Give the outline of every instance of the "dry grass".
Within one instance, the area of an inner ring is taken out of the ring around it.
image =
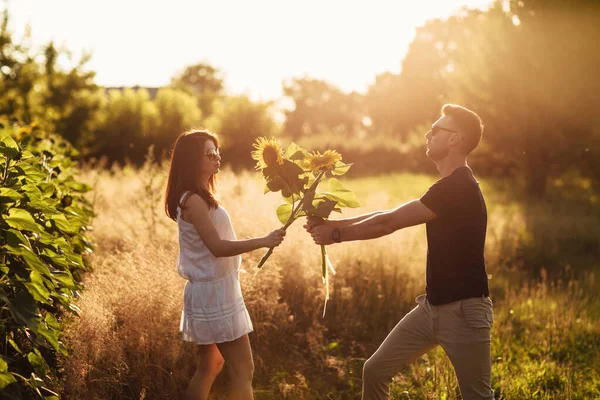
[[[64,321],[70,358],[63,360],[65,397],[76,399],[180,399],[195,366],[194,345],[182,342],[178,331],[184,281],[176,272],[177,242],[176,224],[165,217],[161,205],[165,170],[147,165],[142,169],[84,170],[83,179],[95,185],[91,198],[95,204],[94,239],[98,247],[91,260],[94,271],[87,276],[79,305],[83,311],[80,318]],[[414,298],[424,291],[425,239],[424,227],[410,228],[379,240],[330,246],[330,257],[339,274],[332,278],[332,295],[325,318],[321,318],[324,292],[320,276],[319,251],[297,221],[288,231],[287,238],[256,277],[254,267],[264,252],[260,250],[243,256],[242,287],[256,330],[250,336],[256,363],[255,381],[256,399],[350,399],[359,396],[362,364],[402,316],[414,306]],[[489,226],[486,253],[496,311],[494,330],[494,386],[499,398],[586,398],[600,387],[598,373],[587,367],[600,361],[599,348],[598,298],[587,293],[597,287],[591,274],[563,283],[548,279],[529,284],[513,266],[522,254],[532,218],[521,205],[507,200],[510,194],[482,184],[489,206]],[[278,194],[263,195],[263,184],[255,174],[224,172],[219,175],[220,191],[238,237],[263,235],[280,225],[274,211],[281,201]],[[422,358],[393,384],[394,398],[427,399],[457,397],[457,387],[451,366],[441,351],[435,351]],[[435,180],[428,176],[398,175],[376,179],[347,181],[347,186],[356,192],[364,207],[348,211],[347,215],[393,207],[420,195]],[[225,373],[215,383],[213,399],[225,398],[227,378]],[[539,218],[547,218],[541,210]]]

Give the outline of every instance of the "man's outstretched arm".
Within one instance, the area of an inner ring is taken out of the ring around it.
[[[345,226],[339,228],[341,241],[368,240],[391,234],[397,230],[408,227],[425,223],[438,217],[437,215],[423,204],[420,200],[414,200],[393,210],[377,214],[360,222]],[[332,234],[334,227],[324,224],[313,226],[310,232],[316,244],[323,245],[328,245],[333,243]]]

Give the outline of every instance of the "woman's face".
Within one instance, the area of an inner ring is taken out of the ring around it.
[[[214,142],[211,140],[207,140],[204,144],[204,150],[202,156],[202,167],[203,175],[208,178],[213,175],[218,173],[220,168],[220,159],[221,161],[220,153]]]

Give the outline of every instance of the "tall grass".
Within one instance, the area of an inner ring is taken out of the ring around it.
[[[325,318],[321,317],[325,290],[320,277],[319,249],[297,222],[289,228],[287,238],[256,276],[254,267],[264,252],[260,250],[243,256],[242,287],[256,329],[250,336],[255,358],[255,395],[257,399],[352,399],[360,397],[362,365],[400,318],[414,306],[414,297],[423,292],[426,243],[424,226],[413,227],[373,241],[346,243],[329,247],[330,256],[338,273],[332,279],[332,295]],[[65,398],[84,399],[180,399],[197,362],[194,345],[182,342],[178,331],[184,281],[176,272],[177,244],[176,224],[164,216],[161,206],[165,169],[148,164],[142,169],[86,169],[83,179],[95,185],[94,199],[96,211],[94,238],[98,248],[91,261],[95,271],[87,276],[79,305],[82,310],[81,318],[64,320],[70,356],[62,361]],[[600,215],[589,201],[569,209],[558,197],[545,204],[529,205],[506,183],[483,180],[481,185],[488,202],[489,216],[486,256],[496,320],[493,326],[493,386],[498,399],[584,399],[600,397],[600,302],[596,278],[600,227]],[[275,211],[281,200],[276,194],[263,195],[263,184],[255,174],[222,172],[218,179],[224,207],[228,210],[238,237],[262,235],[279,226]],[[396,378],[391,388],[395,399],[454,399],[460,397],[452,367],[439,348],[424,356]],[[436,178],[423,175],[396,174],[377,178],[349,180],[345,184],[356,193],[364,207],[348,211],[347,215],[394,207],[421,195]],[[227,376],[225,370],[215,383],[212,399],[226,398]],[[570,213],[556,215],[557,208]],[[586,245],[572,238],[575,233]]]

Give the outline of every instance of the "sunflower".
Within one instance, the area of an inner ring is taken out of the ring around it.
[[[312,172],[327,172],[335,169],[336,163],[342,160],[342,156],[334,150],[327,150],[322,154],[318,151],[307,157],[304,161],[304,167]]]
[[[253,159],[257,161],[256,169],[261,170],[267,167],[271,167],[277,164],[283,164],[283,151],[278,141],[274,138],[268,139],[264,137],[259,137],[253,145],[255,149],[251,154]]]

